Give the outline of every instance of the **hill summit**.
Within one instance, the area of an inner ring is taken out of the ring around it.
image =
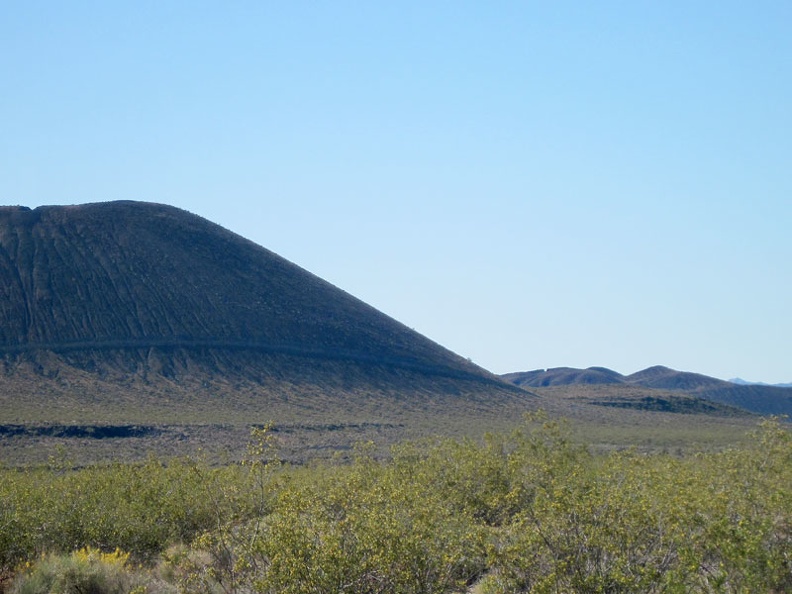
[[[125,201],[72,206],[0,207],[0,354],[4,366],[0,374],[0,404],[5,422],[58,422],[102,418],[119,421],[188,416],[206,423],[232,418],[260,418],[268,413],[300,419],[337,410],[391,406],[397,393],[406,407],[442,400],[487,403],[525,398],[514,387],[274,253],[196,215],[165,205]]]

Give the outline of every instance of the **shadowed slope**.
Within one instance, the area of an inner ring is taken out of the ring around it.
[[[7,353],[43,348],[60,352],[109,348],[186,347],[251,348],[309,356],[385,361],[396,365],[417,366],[432,370],[481,376],[484,372],[363,303],[278,256],[207,221],[174,208],[150,204],[122,202],[71,207],[45,207],[34,210],[6,209],[0,213],[0,277],[3,286],[0,304],[0,347]]]

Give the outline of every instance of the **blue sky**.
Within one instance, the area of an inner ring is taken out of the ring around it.
[[[655,364],[714,375],[772,382],[792,381],[792,33],[792,2],[324,2],[61,2],[5,0],[0,7],[0,203],[32,206],[132,199],[173,204],[214,221],[286,257],[462,355],[497,373],[557,366],[605,366],[627,374]]]

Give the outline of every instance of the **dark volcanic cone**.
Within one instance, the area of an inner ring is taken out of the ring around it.
[[[454,398],[485,403],[494,395],[524,398],[495,377],[344,292],[269,251],[206,220],[173,207],[138,202],[116,202],[63,207],[0,207],[0,353],[6,366],[0,380],[6,421],[51,420],[64,413],[83,418],[113,405],[121,411],[108,417],[140,417],[140,406],[162,413],[161,399],[179,398],[201,418],[216,418],[220,397],[237,399],[240,393],[256,394],[256,400],[237,406],[237,412],[288,400],[298,407],[344,406],[350,394],[360,403],[368,395],[397,395],[409,402],[418,395],[425,401]]]

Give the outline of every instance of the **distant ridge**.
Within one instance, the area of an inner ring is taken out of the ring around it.
[[[325,408],[343,412],[362,407],[376,411],[383,402],[393,406],[416,406],[448,400],[482,407],[524,401],[528,397],[500,379],[270,251],[187,211],[159,204],[125,201],[70,206],[0,207],[0,406],[4,422],[91,420],[99,414],[122,420],[186,411],[198,420],[212,421],[229,410],[232,399],[236,415],[289,411],[295,415],[322,414]]]
[[[763,382],[753,382],[744,380],[740,378],[732,378],[727,381],[735,384],[747,386],[747,385],[751,385],[768,386],[786,388],[792,388],[792,383],[784,383],[770,384]]]
[[[601,385],[605,384],[631,386],[682,393],[688,396],[699,398],[726,405],[737,407],[750,412],[765,415],[792,415],[792,392],[788,388],[760,385],[741,385],[695,373],[678,371],[662,366],[654,366],[626,376],[606,368],[598,367],[579,369],[563,367],[504,374],[502,378],[524,388],[538,388],[551,386],[594,385]]]

